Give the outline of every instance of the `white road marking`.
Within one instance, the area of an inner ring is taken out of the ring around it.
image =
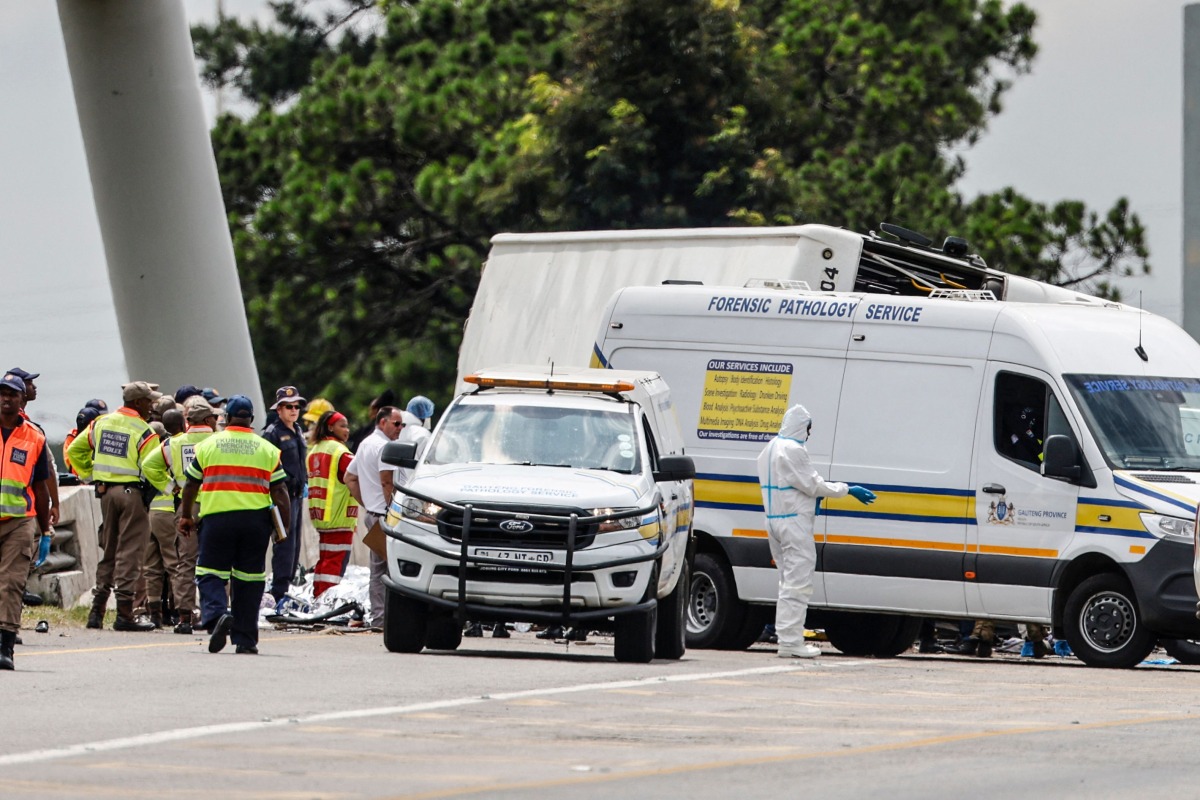
[[[43,762],[104,752],[136,748],[231,733],[241,733],[297,725],[418,713],[488,703],[593,691],[603,691],[650,686],[661,683],[675,683],[803,671],[818,668],[845,667],[868,663],[864,661],[839,661],[833,662],[814,662],[720,672],[660,676],[640,679],[525,690],[405,705],[368,708],[330,712],[295,718],[277,718],[184,728],[0,756],[0,766]]]

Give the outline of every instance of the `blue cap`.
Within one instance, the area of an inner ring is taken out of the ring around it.
[[[227,399],[225,408],[226,418],[239,417],[253,417],[253,406],[251,401],[247,396],[241,395],[234,395]]]
[[[7,372],[19,378],[24,382],[34,380],[40,376],[40,373],[30,373],[20,368],[10,368]]]
[[[202,395],[201,390],[194,385],[188,384],[179,387],[174,394],[174,400],[178,403],[183,403],[183,401],[190,397]]]
[[[3,374],[3,378],[0,378],[0,386],[9,388],[23,395],[26,391],[24,380],[16,374],[12,372]]]
[[[86,408],[91,408],[99,411],[105,413],[108,411],[108,405],[103,399],[95,398],[86,402],[84,406]]]
[[[434,403],[427,397],[418,395],[413,397],[408,403],[406,410],[421,420],[426,420],[433,416],[435,409]]]
[[[77,415],[76,424],[77,431],[82,432],[93,421],[104,413],[91,406],[84,406]]]
[[[219,391],[211,387],[206,387],[201,391],[201,395],[210,403],[208,404],[215,406],[226,401],[219,393]]]

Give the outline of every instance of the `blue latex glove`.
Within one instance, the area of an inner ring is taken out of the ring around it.
[[[307,483],[303,487],[301,494],[301,498],[308,498],[309,494],[309,488]]]
[[[51,535],[42,535],[39,545],[37,556],[34,567],[40,567],[46,560],[50,551],[51,541]]]
[[[862,503],[868,505],[872,503],[876,500],[876,495],[871,491],[860,486],[854,485],[849,488],[849,495],[853,497]]]

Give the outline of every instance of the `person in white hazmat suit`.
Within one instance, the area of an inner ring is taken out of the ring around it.
[[[811,658],[820,655],[820,649],[804,642],[804,628],[809,598],[813,592],[813,576],[816,560],[814,525],[817,499],[821,497],[842,497],[849,494],[864,504],[873,503],[875,495],[863,487],[825,481],[812,465],[805,444],[811,431],[811,416],[802,405],[795,405],[785,413],[779,433],[760,454],[757,461],[771,552],[780,575],[775,623],[779,658]]]

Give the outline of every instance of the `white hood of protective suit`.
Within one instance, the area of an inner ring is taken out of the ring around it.
[[[806,441],[808,433],[808,427],[811,421],[811,414],[801,405],[797,404],[788,409],[783,418],[779,434],[783,438],[793,439],[802,443]]]

